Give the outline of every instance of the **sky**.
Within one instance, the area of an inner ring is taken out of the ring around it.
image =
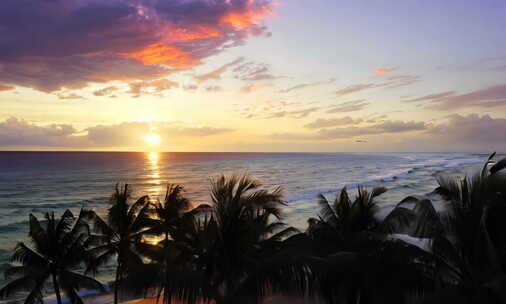
[[[0,5],[0,150],[189,151],[339,152],[452,151],[492,152],[506,150],[506,3],[502,0],[357,0],[351,1],[319,0],[1,0]]]

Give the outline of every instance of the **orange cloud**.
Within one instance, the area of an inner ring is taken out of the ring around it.
[[[380,69],[376,69],[374,72],[375,75],[379,75],[379,76],[388,74],[397,69],[398,68],[382,68]]]
[[[7,91],[14,90],[14,87],[10,86],[8,86],[0,84],[0,92],[3,91]]]
[[[254,84],[243,87],[240,89],[241,93],[251,93],[257,91],[259,91],[265,89],[270,88],[274,85],[270,84],[265,84],[259,83],[261,84]]]
[[[176,29],[168,29],[168,35],[170,35],[172,39],[182,41],[188,41],[202,39],[216,38],[220,38],[224,36],[221,32],[215,29],[208,27],[201,26],[193,29],[178,28]]]
[[[146,65],[151,65],[158,64],[172,67],[177,68],[190,68],[199,64],[200,64],[200,60],[192,58],[191,54],[180,49],[174,46],[166,45],[159,43],[154,43],[146,47],[146,48],[129,55],[128,57],[136,60],[141,62]]]
[[[272,9],[273,3],[268,4],[270,5],[265,5],[258,7],[247,7],[249,8],[240,12],[232,12],[224,16],[221,20],[222,23],[229,24],[234,28],[240,30],[247,29],[247,28],[260,23],[262,19],[268,15],[273,15]]]

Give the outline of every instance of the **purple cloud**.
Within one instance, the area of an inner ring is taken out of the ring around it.
[[[153,133],[153,129],[163,139],[188,138],[218,135],[234,131],[232,129],[211,127],[209,126],[192,126],[177,122],[128,122],[111,125],[98,125],[87,128],[83,130],[78,130],[74,126],[67,124],[38,125],[24,120],[12,117],[0,122],[0,146],[9,147],[25,146],[30,147],[94,148],[127,147],[132,147],[146,144],[142,138],[148,134]]]
[[[446,111],[447,110],[452,110],[464,108],[485,108],[502,107],[506,106],[506,84],[501,84],[480,89],[464,94],[458,94],[453,91],[442,92],[440,93],[428,95],[413,99],[408,100],[404,100],[404,102],[418,102],[422,101],[428,103],[424,106],[427,108]]]
[[[10,86],[25,86],[49,93],[64,88],[81,88],[92,82],[106,82],[112,80],[153,80],[174,71],[190,68],[200,64],[203,59],[221,52],[227,48],[243,44],[248,36],[264,34],[265,30],[261,23],[264,17],[272,13],[273,4],[270,0],[196,1],[174,0],[111,0],[107,1],[83,0],[49,1],[45,0],[1,0],[0,8],[0,82]]]

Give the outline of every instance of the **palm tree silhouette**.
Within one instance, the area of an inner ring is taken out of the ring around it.
[[[320,258],[310,262],[310,267],[319,283],[318,289],[324,299],[330,303],[360,303],[381,302],[404,303],[407,298],[431,288],[433,283],[429,278],[434,272],[430,255],[417,247],[389,236],[394,229],[404,229],[414,217],[411,211],[405,208],[396,208],[381,221],[374,216],[377,208],[375,199],[388,190],[383,187],[376,187],[371,192],[359,186],[357,195],[352,201],[346,188],[342,189],[333,202],[329,202],[325,196],[319,195],[320,212],[317,218],[311,218],[306,233],[316,249],[312,254]]]
[[[151,204],[149,222],[146,222],[149,227],[145,232],[148,235],[152,235],[163,238],[154,247],[148,248],[143,253],[155,262],[149,265],[145,265],[143,275],[137,276],[137,282],[144,282],[137,286],[145,285],[149,287],[153,286],[159,286],[157,297],[163,296],[166,302],[169,302],[172,297],[171,290],[171,281],[170,277],[176,269],[182,268],[178,265],[185,262],[175,259],[180,253],[181,248],[184,248],[185,234],[188,232],[187,225],[192,223],[194,216],[198,216],[211,208],[208,204],[202,204],[194,208],[191,202],[183,194],[184,189],[181,185],[169,184],[166,191],[163,201],[159,201]]]
[[[177,254],[172,260],[171,267],[167,268],[164,285],[164,301],[168,304],[173,297],[192,303],[199,301],[211,301],[215,303],[238,303],[249,297],[256,299],[261,298],[267,289],[268,275],[260,276],[258,270],[269,255],[281,244],[281,240],[296,231],[292,228],[286,228],[281,219],[282,193],[280,187],[273,190],[260,189],[261,183],[247,175],[226,177],[222,176],[212,182],[211,196],[212,204],[206,212],[190,214],[172,234]]]
[[[435,303],[444,297],[449,297],[454,300],[460,297],[462,301],[479,302],[490,302],[495,297],[501,297],[504,302],[506,297],[503,287],[506,283],[506,240],[503,235],[506,227],[503,216],[506,210],[506,178],[502,171],[506,166],[506,158],[493,164],[494,153],[489,158],[481,171],[470,177],[466,176],[462,178],[450,177],[438,177],[439,187],[434,191],[441,195],[447,203],[447,210],[442,213],[438,213],[430,200],[411,197],[404,199],[399,205],[414,205],[412,210],[416,217],[411,235],[416,237],[432,239],[430,245],[432,253],[436,259],[439,273],[446,287],[434,296]]]
[[[9,283],[0,290],[0,297],[4,298],[16,292],[24,290],[29,291],[24,303],[29,304],[42,303],[46,283],[51,280],[58,304],[62,304],[61,290],[68,297],[71,303],[82,303],[77,291],[83,288],[90,289],[104,290],[102,284],[90,277],[80,274],[75,271],[89,259],[86,249],[89,236],[89,228],[86,220],[90,211],[81,210],[79,217],[75,218],[71,211],[66,210],[58,221],[55,217],[54,212],[45,214],[45,222],[40,222],[33,214],[29,215],[29,235],[33,248],[22,242],[18,243],[11,258],[12,262],[22,264],[18,266],[11,266],[4,271],[7,278],[14,276],[18,277]]]
[[[141,196],[136,202],[130,205],[128,201],[131,196],[130,188],[127,183],[123,186],[116,185],[116,188],[110,199],[111,206],[108,210],[107,221],[105,221],[95,214],[92,221],[96,233],[92,237],[95,247],[89,250],[93,257],[88,264],[87,272],[97,273],[99,267],[108,263],[114,258],[116,258],[116,269],[114,285],[114,303],[117,304],[122,281],[126,278],[128,274],[137,271],[141,271],[144,265],[139,252],[150,246],[144,242],[143,238],[148,225],[149,217],[149,196]]]

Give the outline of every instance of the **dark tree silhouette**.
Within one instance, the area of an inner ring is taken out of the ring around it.
[[[11,258],[12,262],[22,264],[9,266],[5,271],[6,278],[17,277],[0,290],[0,297],[4,298],[16,292],[25,290],[29,292],[24,303],[29,304],[42,303],[46,282],[51,281],[57,300],[58,304],[62,304],[61,290],[68,297],[71,303],[83,304],[77,292],[81,289],[91,289],[104,290],[102,284],[94,279],[76,272],[89,258],[86,248],[89,235],[89,227],[85,220],[90,211],[81,210],[78,219],[67,209],[58,221],[53,213],[45,213],[45,221],[40,222],[34,215],[30,214],[29,221],[29,235],[32,246],[29,246],[22,242],[17,245]]]
[[[107,220],[105,221],[95,214],[92,220],[96,234],[92,236],[95,247],[91,249],[92,259],[88,265],[87,272],[96,273],[99,267],[108,263],[116,257],[116,270],[114,286],[114,303],[117,304],[122,281],[131,273],[142,270],[144,266],[142,259],[139,252],[150,246],[143,241],[146,230],[149,224],[149,200],[148,196],[143,196],[130,206],[129,201],[131,194],[128,184],[121,186],[117,185],[115,191],[111,196],[110,201],[111,207],[108,209]]]
[[[452,177],[438,177],[439,187],[435,190],[447,203],[447,211],[441,214],[436,211],[431,201],[427,199],[418,199],[414,197],[408,197],[398,205],[414,205],[413,212],[416,216],[414,223],[415,229],[411,232],[412,236],[431,239],[431,250],[437,261],[437,268],[441,275],[445,287],[431,298],[432,302],[437,303],[450,300],[458,300],[467,303],[493,303],[501,298],[506,303],[506,295],[505,291],[506,281],[505,271],[506,243],[504,236],[506,225],[504,218],[506,214],[506,177],[502,171],[506,165],[506,158],[496,163],[492,162],[495,152],[489,158],[481,171],[470,177],[466,176],[462,178]]]

